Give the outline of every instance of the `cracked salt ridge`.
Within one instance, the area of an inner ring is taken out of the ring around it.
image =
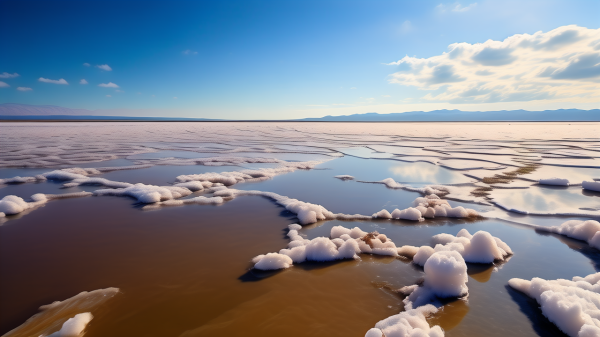
[[[86,292],[82,292],[72,297],[62,301],[56,301],[51,304],[44,305],[39,308],[40,312],[31,317],[24,323],[3,335],[3,337],[36,336],[61,337],[82,337],[85,333],[85,329],[94,316],[89,312],[96,309],[119,293],[119,288],[107,288]]]

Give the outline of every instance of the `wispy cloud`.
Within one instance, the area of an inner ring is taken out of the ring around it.
[[[98,85],[99,87],[112,88],[119,88],[119,86],[114,83],[110,82],[108,83],[102,83]]]
[[[89,83],[84,79],[81,79],[79,83],[84,85]]]
[[[198,53],[197,51],[193,51],[188,49],[181,52],[183,53],[181,54],[186,55],[197,55]]]
[[[88,67],[92,66],[90,64],[86,62],[87,63],[83,63],[83,66]]]
[[[0,81],[0,88],[10,87],[11,86],[6,83],[2,81]]]
[[[178,99],[178,97],[173,97],[173,99]]]
[[[62,78],[61,78],[58,80],[54,80],[41,77],[38,80],[38,81],[46,83],[50,83],[64,85],[68,85],[68,82]]]
[[[20,76],[18,73],[14,73],[12,74],[5,72],[4,72],[0,74],[0,78],[14,78]]]
[[[391,95],[382,95],[382,97],[387,98],[391,97]]]
[[[115,92],[120,93],[124,93],[124,91],[118,89],[116,90],[115,91]]]
[[[356,90],[358,88],[354,87],[349,88],[352,90]]]
[[[96,65],[96,67],[102,70],[107,71],[112,71],[112,69],[109,65],[105,64],[103,65]]]
[[[414,27],[409,20],[407,20],[403,22],[400,27],[400,31],[402,34],[406,34],[414,30]]]
[[[106,95],[106,97],[110,97],[109,98],[113,96],[109,95]]]
[[[421,98],[430,101],[457,103],[476,103],[519,102],[541,100],[577,99],[582,102],[598,101],[600,97],[600,53],[595,47],[594,41],[600,41],[600,29],[591,29],[571,25],[560,27],[548,32],[538,32],[532,35],[526,34],[517,34],[500,41],[489,40],[483,43],[455,43],[448,46],[448,51],[428,58],[406,57],[389,65],[399,66],[400,70],[390,76],[389,82],[416,87],[423,90],[436,90],[436,94],[430,93]]]
[[[477,3],[472,3],[466,6],[461,5],[461,4],[457,2],[453,4],[440,4],[436,6],[436,10],[443,13],[448,11],[453,12],[466,12],[472,9],[477,6]]]
[[[17,90],[22,91],[29,91],[33,90],[32,88],[28,87],[17,87]]]

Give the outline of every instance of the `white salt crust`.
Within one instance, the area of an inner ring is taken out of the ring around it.
[[[600,181],[583,181],[582,184],[583,189],[600,192]]]
[[[272,270],[289,268],[295,263],[301,263],[307,261],[314,261],[321,262],[338,260],[343,259],[359,259],[357,254],[364,253],[377,255],[398,256],[396,245],[388,238],[384,234],[380,234],[376,232],[370,233],[365,232],[358,228],[348,229],[342,226],[334,226],[331,230],[330,238],[322,237],[318,237],[311,240],[305,239],[297,232],[302,227],[297,224],[288,225],[289,231],[287,235],[291,240],[286,249],[282,249],[277,253],[269,253],[265,255],[258,255],[252,259],[255,269],[264,270]]]
[[[492,263],[495,261],[503,261],[513,253],[510,247],[500,239],[492,236],[489,232],[483,231],[479,231],[472,235],[465,229],[461,229],[456,236],[444,233],[433,236],[432,241],[434,248],[430,246],[415,247],[411,246],[404,246],[400,248],[399,254],[412,258],[414,263],[419,265],[424,266],[427,260],[436,252],[449,251],[455,251],[461,255],[466,262],[475,263]]]
[[[30,334],[36,332],[36,335],[52,337],[82,337],[85,333],[85,329],[87,325],[93,318],[91,312],[105,303],[119,293],[119,288],[107,288],[86,292],[82,292],[72,297],[62,301],[56,301],[50,304],[41,306],[38,313],[31,317],[25,322],[19,326],[2,336],[5,337],[15,337],[24,336],[26,332]],[[59,323],[66,319],[63,324]]]
[[[583,277],[575,277],[571,280],[560,279],[556,280],[546,280],[539,278],[534,278],[530,281],[517,278],[510,279],[508,284],[513,288],[524,293],[528,296],[535,299],[540,305],[543,314],[562,331],[570,337],[583,337],[600,336],[600,272]]]
[[[536,227],[538,230],[551,232],[567,236],[569,237],[587,242],[591,246],[597,249],[600,249],[600,222],[593,220],[582,221],[580,220],[570,220],[563,223],[559,226],[546,227],[540,226]]]
[[[414,309],[410,309],[382,320],[377,323],[374,328],[370,329],[365,335],[365,337],[444,337],[444,332],[438,325],[430,327],[426,319],[427,316],[435,313],[439,310],[434,305],[425,305]]]

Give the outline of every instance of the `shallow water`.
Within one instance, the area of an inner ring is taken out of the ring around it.
[[[135,199],[126,197],[95,196],[57,200],[3,219],[0,230],[0,334],[6,333],[35,314],[39,306],[72,297],[80,292],[117,286],[122,291],[113,299],[92,310],[94,318],[86,329],[86,336],[341,336],[362,336],[380,320],[403,311],[402,296],[393,291],[421,280],[424,271],[407,259],[361,254],[361,260],[298,264],[278,272],[261,272],[251,269],[251,257],[287,247],[287,225],[297,221],[296,216],[265,197],[242,196],[218,206],[186,205],[147,210]],[[324,160],[313,169],[281,174],[265,181],[237,183],[235,189],[267,191],[323,206],[334,212],[369,215],[382,209],[407,208],[420,193],[369,183],[388,178],[412,187],[461,184],[460,193],[477,188],[463,172],[424,162],[407,162],[412,154],[432,153],[435,162],[442,158],[456,168],[497,167],[499,162],[521,165],[522,151],[547,151],[549,145],[570,149],[598,144],[564,139],[579,137],[596,137],[597,124],[580,123],[560,130],[555,124],[500,124],[472,123],[452,124],[453,130],[443,129],[444,123],[378,124],[368,124],[228,123],[107,123],[101,131],[87,122],[74,129],[72,124],[1,124],[0,140],[14,153],[49,139],[66,149],[96,149],[100,138],[120,158],[81,164],[77,167],[129,166],[167,157],[194,158],[218,156],[276,158],[289,161]],[[334,225],[384,233],[398,245],[428,245],[432,236],[441,233],[455,234],[464,227],[472,233],[482,229],[504,240],[515,253],[507,262],[496,265],[469,264],[469,297],[446,303],[429,321],[441,325],[447,336],[561,336],[561,332],[541,314],[536,302],[506,286],[509,278],[570,278],[600,271],[600,252],[582,241],[535,231],[531,227],[491,218],[474,220],[439,218],[416,222],[403,220],[325,221],[303,227],[300,233],[308,238],[327,236]],[[600,193],[576,187],[533,186],[526,189],[494,189],[489,195],[497,202],[532,212],[600,208]],[[106,172],[98,177],[124,182],[170,186],[178,175],[275,167],[274,163],[244,164],[238,166],[160,165],[132,170]],[[26,198],[35,193],[57,194],[106,188],[101,186],[62,187],[62,182],[48,182],[0,185],[0,197],[15,195]],[[543,216],[525,215],[453,199],[450,204],[493,213],[503,219],[545,226],[556,226],[565,221],[590,217]],[[37,175],[66,165],[19,168],[46,156],[41,153],[35,158],[14,160],[15,168],[1,158],[0,178]],[[598,169],[542,166],[525,178],[550,175],[575,179],[599,178]],[[251,146],[254,152],[216,153],[211,152]],[[461,148],[463,152],[433,152],[422,148]],[[335,179],[335,175],[351,175],[360,181]],[[555,143],[538,142],[551,134]],[[268,153],[278,147],[290,153]],[[484,170],[492,177],[499,170]],[[488,149],[488,155],[472,153]],[[348,154],[337,159],[336,151]],[[186,129],[180,136],[172,130]],[[191,196],[210,194],[204,190]],[[160,135],[170,135],[161,142]]]

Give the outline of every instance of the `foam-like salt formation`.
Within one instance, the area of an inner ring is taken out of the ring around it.
[[[441,327],[437,326],[430,327],[425,317],[438,311],[438,309],[432,305],[425,305],[414,309],[407,310],[396,315],[391,316],[378,322],[375,326],[375,328],[370,329],[365,335],[365,337],[443,337],[444,333]]]
[[[600,192],[600,181],[583,181],[582,184],[583,189]]]
[[[17,196],[13,195],[8,195],[0,199],[0,213],[3,213],[5,215],[12,215],[20,213],[26,210],[45,203],[48,199],[42,194],[36,194],[32,196],[33,202],[27,202],[23,199]]]
[[[311,240],[305,239],[297,232],[302,227],[296,224],[288,225],[289,231],[287,235],[291,239],[287,249],[280,250],[279,253],[271,253],[264,255],[259,255],[251,260],[255,264],[254,268],[263,270],[280,269],[287,268],[294,263],[301,263],[307,261],[314,261],[321,262],[338,260],[343,259],[358,259],[358,253],[366,253],[378,255],[398,256],[398,249],[392,241],[384,235],[376,232],[368,233],[363,231],[357,227],[350,229],[340,226],[333,226],[330,234],[331,238],[322,237],[318,237]],[[290,261],[281,256],[288,256]]]
[[[413,258],[413,262],[421,266],[425,265],[429,258],[437,252],[450,251],[454,251],[460,254],[466,262],[475,263],[492,263],[495,261],[503,261],[513,253],[510,247],[500,239],[492,236],[489,232],[483,231],[479,231],[472,235],[465,229],[461,229],[456,237],[450,234],[443,233],[433,236],[432,243],[436,247],[425,246],[419,247],[415,252],[414,247],[410,246],[406,248],[402,247],[399,251],[404,255]]]
[[[574,277],[571,281],[563,279],[553,280],[546,280],[539,278],[534,278],[530,281],[517,278],[510,279],[508,284],[513,288],[535,299],[540,305],[543,314],[562,331],[572,337],[600,336],[600,272],[583,277]]]
[[[468,282],[467,267],[465,261],[460,253],[456,251],[437,251],[432,254],[424,264],[425,278],[424,284],[420,287],[416,285],[401,288],[401,292],[409,295],[403,301],[407,309],[417,308],[438,298],[447,298],[460,297],[465,295],[469,292],[466,283]]]
[[[372,217],[358,214],[352,215],[344,214],[340,213],[336,214],[331,212],[322,206],[301,201],[277,194],[277,193],[252,190],[226,189],[214,192],[214,197],[233,198],[240,196],[247,195],[262,196],[273,200],[284,207],[289,211],[297,215],[300,224],[305,225],[313,223],[322,220],[332,220],[336,219],[345,220],[350,220],[354,219],[359,220],[366,220]]]
[[[586,241],[591,246],[597,249],[600,249],[600,222],[593,220],[582,221],[580,220],[570,220],[563,223],[559,226],[546,227],[540,226],[536,228],[542,231],[547,231],[563,235],[579,240]]]
[[[192,192],[188,189],[184,187],[172,186],[157,186],[138,183],[130,187],[115,189],[102,189],[92,192],[96,195],[104,195],[127,196],[133,197],[142,203],[154,203],[166,200],[176,199],[190,195]]]
[[[311,169],[323,162],[317,161],[312,161],[308,162],[288,162],[282,163],[280,167],[272,168],[264,168],[256,170],[247,170],[217,173],[213,172],[190,175],[181,175],[175,178],[178,182],[201,181],[207,181],[213,183],[221,183],[228,186],[247,181],[258,181],[272,178],[274,176],[295,171],[299,169]]]
[[[569,186],[569,181],[568,179],[558,178],[549,178],[545,179],[539,179],[538,182],[540,184],[546,185],[565,186]]]

